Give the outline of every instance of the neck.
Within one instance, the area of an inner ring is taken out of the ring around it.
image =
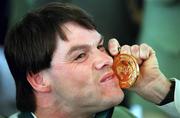
[[[48,96],[50,95],[46,95],[42,94],[44,95],[36,95],[36,99],[37,107],[35,113],[36,117],[39,118],[52,118],[50,117],[55,118],[93,118],[93,114],[88,113],[84,113],[82,109],[81,110],[77,108],[67,107],[70,106],[64,103],[59,103],[58,100],[53,99],[53,97]]]

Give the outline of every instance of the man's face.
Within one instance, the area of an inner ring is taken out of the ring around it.
[[[103,39],[99,33],[95,30],[88,30],[72,22],[65,23],[65,28],[64,28],[68,41],[64,41],[58,37],[57,43],[57,47],[54,53],[51,64],[51,68],[47,70],[47,77],[51,79],[52,91],[54,96],[57,100],[57,102],[61,104],[61,106],[71,107],[73,109],[89,112],[93,112],[106,109],[121,102],[124,96],[124,95],[118,84],[118,79],[114,74],[111,68],[113,60],[105,51],[103,44]]]

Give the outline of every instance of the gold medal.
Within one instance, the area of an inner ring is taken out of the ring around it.
[[[118,54],[118,55],[114,57],[114,62],[112,67],[119,80],[119,84],[121,88],[128,88],[132,86],[136,81],[138,77],[140,72],[139,71],[139,67],[137,62],[135,58],[134,57],[127,54]]]

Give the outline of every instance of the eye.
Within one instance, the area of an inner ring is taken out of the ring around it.
[[[102,45],[98,45],[97,47],[99,50],[103,52],[106,51],[104,46]]]
[[[87,58],[87,54],[85,53],[81,53],[73,60],[78,61],[83,61]]]

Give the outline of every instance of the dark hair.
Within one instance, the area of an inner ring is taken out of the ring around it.
[[[10,70],[15,80],[16,86],[16,101],[17,107],[20,111],[25,112],[34,112],[36,109],[36,102],[34,94],[33,89],[27,80],[26,75],[32,73],[37,73],[44,69],[49,68],[53,53],[56,48],[56,36],[59,35],[62,40],[68,40],[62,28],[64,23],[71,22],[75,22],[81,26],[87,29],[91,30],[96,29],[95,25],[93,21],[89,15],[83,10],[73,5],[65,3],[59,3],[51,3],[41,8],[36,10],[29,13],[17,24],[8,32],[5,42],[5,56],[7,60]]]

